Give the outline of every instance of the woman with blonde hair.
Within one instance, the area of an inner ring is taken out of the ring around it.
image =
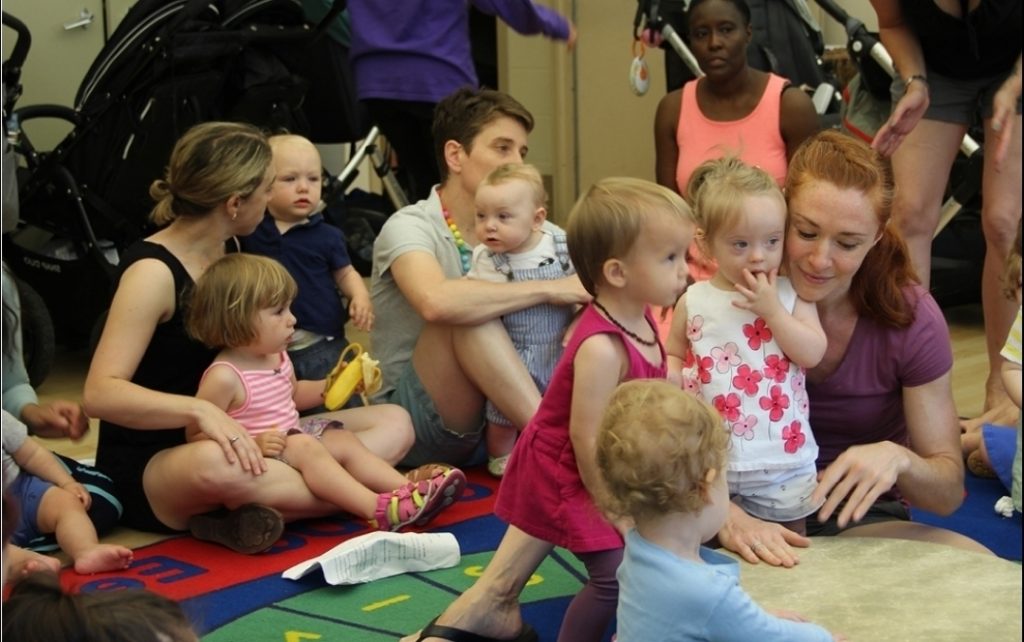
[[[124,506],[124,523],[133,528],[161,532],[191,529],[196,535],[247,553],[268,549],[282,533],[283,520],[333,513],[337,508],[314,497],[295,470],[278,461],[265,459],[256,443],[240,425],[214,404],[194,397],[202,374],[216,353],[186,335],[183,323],[185,306],[194,282],[226,251],[230,238],[251,233],[263,216],[272,182],[271,151],[264,134],[250,125],[212,122],[193,126],[174,146],[165,178],[154,182],[150,191],[156,203],[152,220],[163,228],[126,250],[110,311],[85,383],[84,402],[88,415],[102,419],[96,466],[113,477]],[[393,464],[403,456],[414,439],[407,415],[403,414],[371,424],[347,424],[372,451]],[[185,425],[195,425],[208,439],[186,444]]]

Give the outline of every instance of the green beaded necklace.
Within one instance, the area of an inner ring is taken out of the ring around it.
[[[466,243],[457,225],[448,210],[442,202],[442,213],[446,223],[452,234],[459,253],[463,275],[469,272],[471,265],[472,250]]]

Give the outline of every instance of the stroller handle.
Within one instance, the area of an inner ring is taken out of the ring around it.
[[[21,92],[12,91],[20,85],[20,75],[31,45],[31,34],[24,22],[3,10],[2,15],[2,26],[12,29],[18,36],[10,56],[2,65],[2,80],[9,95]]]
[[[699,78],[705,75],[695,57],[673,26],[663,19],[660,13],[659,0],[639,0],[637,11],[634,20],[634,39],[641,39],[641,29],[645,28],[657,33],[671,46],[683,61],[694,77]]]

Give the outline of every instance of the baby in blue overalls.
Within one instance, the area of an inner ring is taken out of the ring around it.
[[[479,185],[475,196],[476,210],[475,235],[478,243],[473,252],[469,278],[499,282],[557,279],[575,273],[570,260],[564,231],[546,219],[546,194],[540,174],[534,166],[509,164],[496,168]],[[563,335],[575,311],[574,307],[542,304],[502,316],[502,321],[515,348],[541,393],[545,391],[555,366],[563,351]],[[515,426],[489,401],[486,407],[487,426],[485,435],[488,454],[488,470],[493,476],[502,477],[520,426]]]

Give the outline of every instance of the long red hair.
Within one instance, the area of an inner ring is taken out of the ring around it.
[[[827,182],[841,189],[855,189],[865,194],[873,206],[881,232],[879,239],[867,253],[862,264],[852,279],[849,296],[859,315],[866,316],[891,327],[904,328],[913,323],[915,302],[906,299],[906,286],[920,282],[910,260],[905,242],[891,221],[894,186],[890,163],[862,141],[834,130],[825,130],[804,142],[791,159],[788,169],[785,193],[788,201],[805,186],[816,181]]]

